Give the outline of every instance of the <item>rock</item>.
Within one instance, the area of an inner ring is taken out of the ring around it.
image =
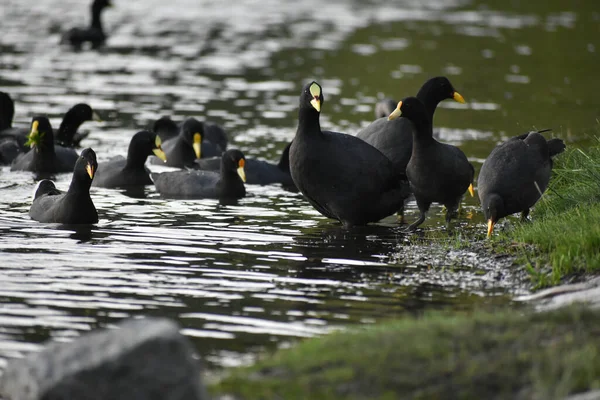
[[[49,342],[41,352],[31,354],[23,359],[16,359],[9,362],[0,382],[0,397],[6,400],[150,400],[201,400],[208,399],[201,383],[199,361],[194,358],[194,351],[187,339],[179,333],[177,324],[167,319],[147,318],[126,321],[118,325],[120,329],[104,329],[85,334],[71,343]]]
[[[600,307],[600,276],[581,283],[561,285],[537,292],[533,294],[519,297],[514,300],[519,301],[534,302],[539,310],[554,309],[575,303],[584,303],[591,307]]]

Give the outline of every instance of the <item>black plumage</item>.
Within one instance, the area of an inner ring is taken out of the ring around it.
[[[153,183],[150,177],[150,172],[145,165],[146,160],[149,155],[154,155],[163,161],[167,159],[161,147],[161,138],[155,133],[147,131],[140,131],[133,136],[129,144],[127,157],[117,156],[104,163],[100,164],[98,173],[97,173],[93,182],[93,186],[109,188],[123,188],[139,186],[152,185]]]
[[[85,103],[79,103],[69,109],[64,115],[58,130],[55,134],[54,140],[56,144],[66,147],[73,147],[78,146],[83,139],[89,135],[78,132],[79,127],[86,121],[96,120],[97,121],[101,121],[99,115],[93,110],[91,106]]]
[[[93,150],[88,148],[83,150],[74,167],[72,180],[68,190],[63,193],[57,189],[52,181],[42,180],[37,188],[33,202],[29,212],[30,217],[37,221],[47,223],[76,224],[93,224],[98,222],[98,214],[89,193],[90,186],[97,168],[96,156]]]
[[[238,150],[228,150],[221,156],[221,172],[193,170],[166,172],[152,175],[156,187],[161,196],[168,198],[196,199],[209,198],[215,198],[224,203],[233,202],[245,196],[246,192],[244,184],[245,178],[245,159],[243,154]]]
[[[246,180],[246,184],[266,185],[279,183],[284,187],[292,190],[295,186],[290,173],[289,156],[289,151],[291,144],[290,142],[284,149],[281,155],[279,162],[276,164],[266,161],[252,158],[246,158],[245,166]],[[209,158],[203,158],[195,161],[200,170],[213,171],[219,171],[221,162],[220,157],[213,157]]]
[[[546,140],[542,134],[546,130],[527,133],[508,140],[494,148],[482,166],[478,179],[478,193],[483,211],[488,224],[488,238],[492,234],[494,226],[498,220],[512,214],[520,212],[523,218],[527,217],[529,210],[540,198],[547,187],[550,179],[553,164],[552,157],[564,151],[565,147],[564,142],[560,139],[554,139]]]
[[[473,196],[472,184],[474,175],[474,169],[460,149],[454,146],[441,143],[433,138],[432,122],[424,104],[418,99],[414,97],[409,97],[399,102],[397,110],[388,118],[397,118],[401,115],[409,120],[414,124],[412,154],[407,166],[406,172],[420,212],[420,218],[409,226],[409,230],[413,230],[425,220],[426,213],[433,202],[441,203],[447,208],[446,217],[447,224],[456,216],[461,199],[467,188]]]
[[[53,130],[47,117],[43,116],[35,116],[32,120],[30,133],[28,139],[28,144],[33,147],[29,152],[19,155],[11,166],[11,170],[20,170],[36,172],[41,175],[72,171],[79,156],[73,149],[56,146],[55,148],[53,137]]]
[[[384,117],[377,119],[358,133],[356,136],[365,141],[378,149],[390,159],[399,172],[405,173],[407,165],[411,157],[413,134],[416,128],[412,122],[406,118],[396,118],[389,121],[387,117],[396,107],[395,105],[390,112]],[[438,104],[445,99],[453,99],[464,104],[464,99],[454,88],[450,82],[446,77],[434,77],[425,82],[419,91],[416,96],[425,106],[427,117],[433,121],[433,116]]]
[[[80,49],[84,43],[90,43],[92,48],[96,49],[104,44],[107,37],[104,31],[101,19],[101,15],[104,9],[111,6],[110,0],[94,0],[91,5],[91,21],[90,26],[86,28],[76,27],[72,28],[64,33],[61,39],[61,44],[68,44],[76,49]]]
[[[208,122],[201,122],[203,125],[203,131],[201,149],[202,158],[219,157],[226,151],[228,144],[228,139],[227,134],[223,128],[216,124]],[[164,142],[175,137],[179,134],[182,127],[185,122],[178,125],[169,116],[163,116],[155,121],[153,125],[153,131],[157,133]]]
[[[290,167],[291,175],[297,187],[311,204],[323,215],[338,220],[347,227],[375,222],[395,212],[400,208],[408,194],[408,187],[405,175],[396,170],[390,160],[377,149],[358,138],[338,132],[322,131],[319,123],[320,111],[324,100],[321,87],[318,83],[312,82],[304,87],[300,96],[298,128],[290,149]]]

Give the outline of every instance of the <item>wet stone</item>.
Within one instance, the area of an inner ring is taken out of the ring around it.
[[[158,399],[171,400],[198,400],[207,398],[200,380],[200,365],[188,340],[180,334],[176,324],[166,319],[149,318],[138,320],[128,320],[118,325],[119,329],[103,329],[84,335],[70,343],[49,342],[41,352],[32,354],[25,358],[9,362],[0,383],[0,398],[7,400],[65,400],[69,399],[86,400],[143,400]]]

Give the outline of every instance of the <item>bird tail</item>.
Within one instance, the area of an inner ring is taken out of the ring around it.
[[[555,138],[547,140],[548,149],[550,157],[554,156],[561,153],[565,150],[566,146],[564,143],[562,139]]]
[[[57,195],[62,193],[56,188],[56,187],[52,181],[47,179],[44,179],[39,182],[34,195],[34,200],[43,195]]]

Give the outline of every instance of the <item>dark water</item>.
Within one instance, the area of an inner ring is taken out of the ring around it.
[[[322,114],[322,126],[352,133],[372,120],[373,103],[381,96],[402,97],[414,94],[428,77],[445,73],[469,104],[442,103],[434,122],[443,140],[461,146],[477,168],[500,139],[534,128],[554,128],[555,135],[582,144],[595,132],[599,90],[600,10],[595,1],[502,2],[426,1],[419,7],[380,1],[239,1],[235,2],[183,0],[131,2],[119,1],[103,15],[111,37],[105,50],[75,53],[57,46],[60,32],[71,25],[88,21],[87,6],[76,0],[3,1],[0,10],[0,88],[16,99],[16,125],[27,125],[32,114],[47,113],[56,127],[64,111],[77,102],[89,102],[106,121],[83,125],[92,132],[84,145],[94,147],[101,161],[125,152],[130,136],[161,115],[196,116],[223,124],[231,135],[232,144],[250,155],[277,162],[281,150],[295,133],[297,98],[302,84],[313,78],[322,84],[326,99]],[[11,173],[4,167],[0,172],[0,367],[6,358],[20,356],[50,337],[65,341],[95,327],[106,326],[127,316],[158,315],[176,318],[212,366],[235,365],[250,361],[256,352],[353,324],[363,324],[433,308],[466,308],[481,304],[501,304],[524,290],[503,259],[492,262],[480,254],[456,250],[452,238],[439,245],[403,235],[394,217],[369,227],[347,231],[319,215],[297,194],[275,187],[248,187],[249,195],[236,206],[221,207],[214,201],[165,201],[150,187],[142,199],[107,189],[93,189],[92,195],[101,217],[98,226],[80,231],[32,222],[27,215],[35,182],[29,173]],[[484,230],[476,199],[467,198],[458,228]],[[423,228],[438,231],[443,224],[443,210],[435,207]],[[58,187],[66,188],[70,175],[57,176]],[[416,218],[412,204],[406,219]]]

